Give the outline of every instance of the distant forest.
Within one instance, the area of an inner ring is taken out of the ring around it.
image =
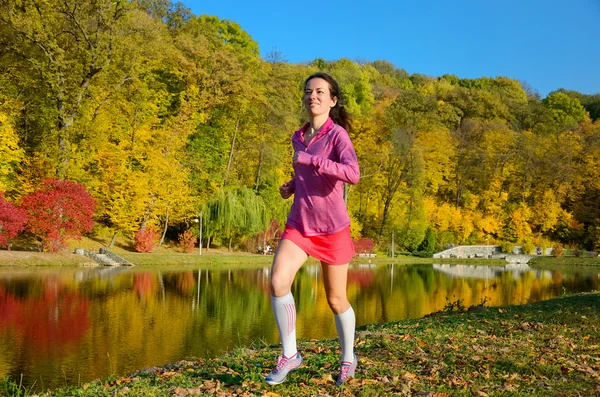
[[[397,251],[420,251],[433,240],[437,250],[447,244],[505,244],[548,247],[557,245],[599,250],[600,244],[600,96],[559,89],[542,98],[529,84],[506,77],[463,79],[454,75],[432,76],[410,73],[386,61],[318,60],[294,65],[276,50],[261,54],[257,42],[235,22],[208,15],[196,16],[182,4],[161,0],[49,0],[41,2],[0,0],[0,191],[14,205],[49,179],[69,180],[84,186],[96,202],[94,233],[107,236],[132,235],[142,228],[152,227],[173,241],[188,228],[197,234],[197,217],[203,214],[203,243],[246,250],[272,237],[283,225],[292,201],[279,198],[278,187],[292,177],[290,136],[308,119],[302,108],[303,80],[312,73],[325,70],[340,82],[344,104],[353,116],[351,136],[359,158],[361,177],[359,184],[347,188],[353,238],[368,237],[377,243],[379,251],[388,251],[393,233]]]

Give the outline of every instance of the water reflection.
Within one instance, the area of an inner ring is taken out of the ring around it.
[[[0,269],[0,377],[7,376],[18,380],[23,373],[25,384],[46,388],[78,383],[112,375],[122,375],[138,369],[187,358],[215,356],[238,346],[278,342],[277,331],[270,308],[268,282],[269,268],[220,270],[189,268],[176,270],[168,267],[58,269],[28,270]],[[598,273],[575,271],[542,271],[523,266],[504,267],[453,265],[365,265],[352,266],[348,276],[348,296],[355,309],[358,325],[419,317],[443,308],[448,299],[462,299],[465,306],[479,303],[486,298],[489,305],[511,305],[552,298],[566,290],[570,292],[597,290],[600,284]],[[320,268],[314,264],[302,268],[293,286],[298,312],[298,337],[303,338],[336,337],[335,324],[325,298]]]
[[[523,272],[524,273],[532,272],[537,279],[543,276],[550,277],[552,272],[543,270],[533,269],[528,264],[508,264],[504,266],[464,265],[448,264],[433,264],[433,269],[446,274],[452,277],[463,277],[485,279],[491,279],[496,277],[505,272],[510,272],[514,277],[519,278]]]

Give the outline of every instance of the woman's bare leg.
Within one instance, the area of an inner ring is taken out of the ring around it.
[[[283,357],[290,358],[297,354],[296,336],[296,310],[294,298],[291,292],[291,287],[295,276],[298,271],[307,258],[307,254],[295,244],[289,240],[282,239],[275,254],[271,271],[270,284],[271,298],[272,308],[279,331]]]
[[[322,262],[323,274],[325,289],[329,306],[334,314],[338,336],[340,341],[342,352],[342,363],[352,363],[354,360],[354,338],[356,321],[354,312],[347,298],[346,292],[347,282],[348,264],[342,265],[332,265]]]

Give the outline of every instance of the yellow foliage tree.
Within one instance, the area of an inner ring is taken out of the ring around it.
[[[24,157],[24,152],[19,145],[19,139],[13,126],[12,121],[8,114],[2,110],[0,106],[0,192],[5,192],[13,187],[15,183],[16,177],[15,173],[16,167]]]

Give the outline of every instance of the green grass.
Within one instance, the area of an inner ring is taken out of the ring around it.
[[[351,379],[341,389],[334,385],[340,353],[337,340],[300,340],[299,347],[305,361],[304,367],[290,374],[285,384],[270,387],[262,381],[272,367],[279,352],[279,346],[256,346],[251,349],[240,349],[215,359],[194,361],[183,361],[119,378],[85,384],[81,387],[49,391],[46,396],[163,396],[194,395],[217,396],[335,396],[378,396],[385,395],[414,396],[557,396],[576,395],[587,396],[600,395],[600,293],[566,297],[522,306],[494,308],[478,313],[442,311],[424,318],[363,327],[357,330],[356,349],[360,364],[355,379]]]
[[[541,256],[539,257],[535,257],[530,260],[529,264],[537,266],[549,265],[570,266],[600,266],[600,257],[577,257],[573,256],[565,257],[560,257],[556,258],[551,256]]]
[[[205,253],[201,256],[196,253],[188,253],[190,254],[161,252],[162,253],[121,253],[120,256],[138,265],[251,265],[270,265],[273,259],[273,255],[267,256],[253,254],[233,253],[229,254],[225,253]],[[508,262],[502,260],[462,259],[446,259],[442,260],[430,258],[407,257],[391,259],[386,257],[366,258],[358,258],[356,257],[352,259],[351,264],[389,264],[393,263],[404,264],[458,263],[480,264],[491,265],[504,265]],[[309,258],[308,263],[319,263],[315,258]]]
[[[69,266],[78,266],[95,265],[93,261],[86,257],[66,252],[56,253],[46,253],[26,251],[8,251],[0,250],[0,267],[5,266],[19,267],[32,266],[50,266],[54,267]]]
[[[230,253],[220,250],[205,251],[199,256],[197,252],[189,253],[182,253],[172,249],[161,247],[151,253],[137,253],[117,248],[112,251],[137,265],[203,265],[212,266],[241,265],[255,266],[260,265],[268,266],[272,263],[273,257],[239,252]],[[0,266],[79,266],[92,264],[91,259],[65,252],[51,254],[29,251],[8,251],[0,250]],[[490,259],[446,258],[442,259],[411,257],[408,256],[393,258],[379,256],[374,258],[361,258],[355,257],[350,263],[355,264],[430,264],[435,263],[503,266],[508,263],[502,259]],[[529,264],[536,267],[559,266],[600,266],[600,258],[555,257],[534,257]],[[309,262],[318,263],[314,258],[309,258]]]

